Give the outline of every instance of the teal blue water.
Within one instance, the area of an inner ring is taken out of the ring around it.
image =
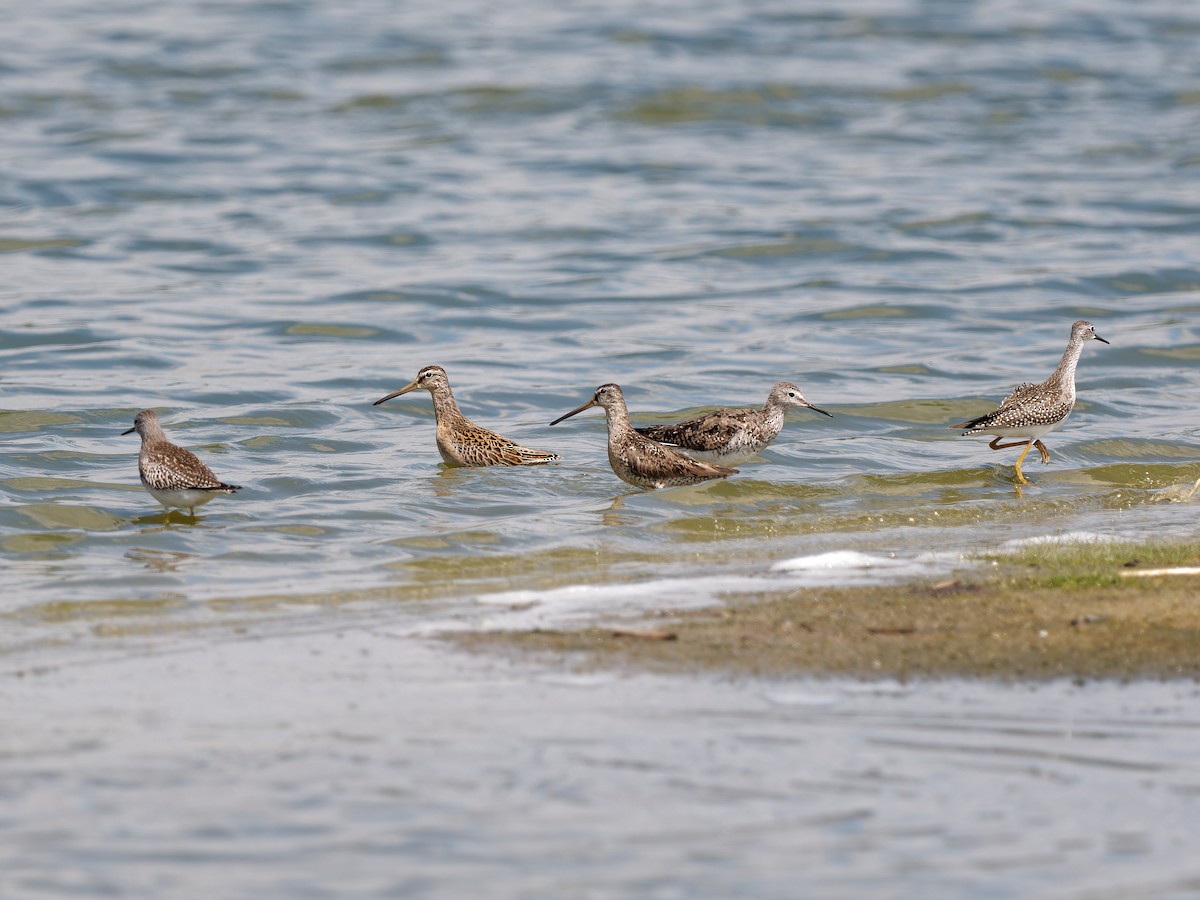
[[[0,654],[14,670],[195,635],[266,634],[295,624],[329,632],[363,611],[417,633],[477,612],[476,600],[493,594],[684,579],[679,603],[724,579],[764,577],[776,561],[835,550],[908,558],[988,552],[1012,540],[1049,535],[1194,536],[1195,504],[1169,502],[1199,478],[1200,314],[1200,12],[1184,3],[752,3],[453,3],[424,7],[324,0],[233,3],[53,0],[9,11],[0,42]],[[605,382],[621,383],[636,419],[662,422],[714,406],[760,404],[774,381],[793,380],[833,419],[794,411],[778,441],[729,481],[649,494],[632,491],[609,471],[598,412],[547,427]],[[1028,488],[1013,485],[1014,451],[995,452],[946,426],[989,410],[1016,384],[1048,376],[1079,317],[1112,343],[1085,347],[1073,417],[1049,439],[1051,465],[1027,461]],[[564,462],[531,469],[446,470],[434,448],[432,406],[423,392],[371,406],[432,362],[444,366],[468,417],[531,446],[562,453]],[[194,523],[166,516],[137,482],[137,436],[121,437],[140,408],[157,409],[170,435],[243,491],[205,506]]]

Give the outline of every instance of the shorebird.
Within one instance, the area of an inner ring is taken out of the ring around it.
[[[121,434],[126,435],[136,432],[140,435],[139,474],[143,486],[165,509],[177,508],[186,509],[193,518],[196,508],[208,502],[219,494],[231,494],[241,489],[240,486],[223,483],[214,474],[196,455],[168,440],[155,412],[143,409],[135,417],[133,427]]]
[[[375,406],[422,387],[432,394],[436,423],[436,441],[439,452],[447,465],[460,467],[511,466],[541,464],[562,459],[558,454],[531,449],[471,422],[463,415],[456,403],[445,370],[437,365],[423,367],[412,382],[374,402]]]
[[[1048,463],[1051,457],[1041,438],[1058,428],[1070,415],[1076,399],[1075,372],[1084,344],[1090,340],[1108,341],[1098,336],[1092,323],[1080,319],[1073,324],[1069,342],[1056,370],[1041,384],[1024,383],[1015,388],[996,410],[966,422],[950,426],[955,429],[965,429],[962,435],[989,434],[997,436],[987,446],[995,450],[1024,445],[1025,447],[1015,465],[1017,479],[1020,484],[1028,484],[1022,472],[1021,465],[1031,447],[1037,447],[1042,464]],[[1023,439],[1000,444],[1003,438]]]
[[[689,485],[737,474],[738,470],[699,461],[638,433],[629,421],[627,408],[620,386],[611,383],[599,386],[589,401],[550,423],[554,425],[591,407],[598,406],[605,410],[608,430],[608,458],[614,473],[629,484],[645,489],[654,489],[672,486]]]
[[[796,385],[788,382],[774,384],[763,408],[722,408],[680,423],[639,427],[635,429],[641,435],[680,450],[695,459],[721,465],[737,465],[757,455],[778,436],[783,426],[787,409],[791,407],[807,408],[827,416],[831,414],[810,404]]]

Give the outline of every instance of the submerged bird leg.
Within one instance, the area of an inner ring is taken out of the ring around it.
[[[1191,489],[1183,499],[1183,502],[1189,502],[1196,494],[1199,489],[1200,491],[1200,479],[1198,479]]]
[[[1027,484],[1029,483],[1022,473],[1021,465],[1025,457],[1034,444],[1033,440],[1026,442],[1025,449],[1016,461],[1015,468],[1018,482],[1022,484]]]
[[[1020,446],[1027,446],[1030,441],[1017,441],[1006,443],[1000,443],[1003,437],[997,436],[988,445],[990,449],[996,450]]]
[[[1038,450],[1040,455],[1040,460],[1042,464],[1047,464],[1050,462],[1051,458],[1049,451],[1040,439],[1039,440],[1035,440],[1034,445]]]

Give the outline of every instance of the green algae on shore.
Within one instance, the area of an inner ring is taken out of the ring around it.
[[[1178,678],[1200,679],[1200,583],[1192,576],[1125,578],[1122,573],[1155,568],[1196,565],[1200,558],[1200,541],[1165,545],[1105,542],[1034,545],[1011,555],[990,557],[996,565],[939,583],[860,588],[810,588],[734,596],[719,608],[690,612],[669,611],[651,617],[639,628],[454,634],[450,638],[470,648],[549,655],[576,667],[614,667],[677,672],[712,671],[751,676],[953,677],[1004,680]]]

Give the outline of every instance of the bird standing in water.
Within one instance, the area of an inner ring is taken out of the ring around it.
[[[680,450],[695,459],[721,465],[737,465],[757,455],[779,435],[783,426],[787,409],[794,407],[805,408],[827,416],[831,414],[809,403],[795,384],[787,382],[775,383],[763,408],[722,408],[680,423],[639,427],[635,429],[639,434]]]
[[[195,517],[195,508],[208,502],[219,494],[231,494],[241,489],[240,486],[222,483],[214,474],[194,453],[180,447],[168,440],[156,414],[151,410],[143,410],[136,415],[133,428],[121,433],[127,435],[135,432],[140,435],[139,474],[143,486],[166,509],[176,508],[187,509],[191,516]]]
[[[1076,399],[1075,372],[1084,344],[1090,340],[1097,340],[1106,344],[1110,342],[1098,336],[1092,323],[1080,319],[1073,324],[1070,339],[1059,365],[1049,378],[1039,385],[1024,383],[1015,388],[996,410],[968,421],[949,427],[963,430],[962,435],[989,434],[997,436],[988,444],[994,450],[1025,445],[1015,465],[1017,479],[1020,484],[1028,484],[1020,466],[1031,447],[1037,447],[1042,464],[1048,463],[1051,457],[1041,438],[1057,429],[1070,415]],[[1000,443],[1005,438],[1018,438],[1007,443]]]
[[[441,366],[432,365],[422,368],[412,382],[374,402],[376,406],[396,397],[421,388],[431,392],[436,422],[436,441],[439,452],[447,465],[459,467],[512,466],[541,464],[562,459],[559,455],[526,447],[469,421],[457,406],[445,371]]]
[[[626,404],[620,386],[611,383],[600,386],[589,401],[550,423],[554,425],[591,407],[598,406],[605,410],[608,430],[608,458],[614,473],[629,484],[645,489],[654,489],[672,486],[689,485],[737,474],[738,470],[696,460],[637,432],[630,423]]]

